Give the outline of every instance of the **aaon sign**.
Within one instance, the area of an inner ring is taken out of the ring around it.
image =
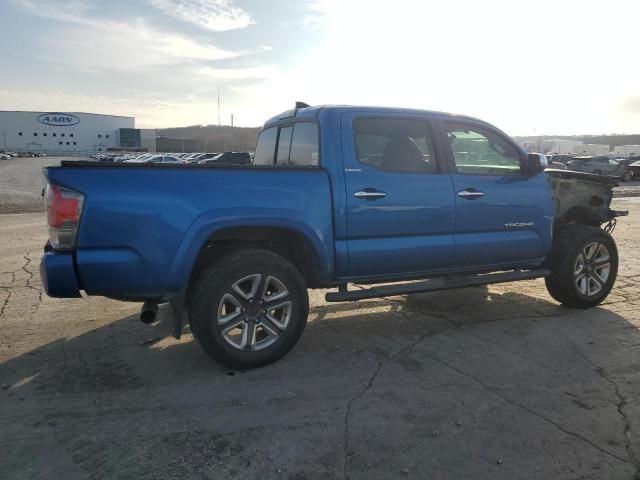
[[[43,113],[37,117],[38,122],[46,125],[57,126],[69,126],[78,124],[80,121],[80,119],[74,115],[70,114],[54,112],[52,113]]]

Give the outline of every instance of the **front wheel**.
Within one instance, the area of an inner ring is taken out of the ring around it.
[[[283,257],[267,250],[243,249],[227,255],[205,269],[194,284],[190,301],[189,320],[194,336],[209,355],[218,362],[232,368],[245,369],[258,367],[274,362],[290,351],[299,339],[306,325],[308,313],[308,297],[304,279],[298,269]]]
[[[565,228],[558,232],[549,259],[551,274],[545,279],[547,290],[553,298],[566,306],[574,308],[588,308],[598,305],[607,297],[615,282],[618,268],[618,252],[614,241],[610,234],[597,227],[582,225],[574,225]]]

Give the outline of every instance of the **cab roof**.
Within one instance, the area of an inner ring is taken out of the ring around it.
[[[366,113],[386,113],[411,114],[415,115],[420,114],[425,114],[443,116],[461,119],[466,119],[484,123],[488,123],[479,119],[470,116],[460,115],[443,112],[419,109],[392,107],[366,106],[350,105],[329,105],[307,106],[300,106],[301,102],[296,103],[297,108],[285,111],[268,119],[264,124],[264,128],[280,123],[284,120],[294,118],[318,118],[321,113],[330,113],[352,112],[354,111]]]

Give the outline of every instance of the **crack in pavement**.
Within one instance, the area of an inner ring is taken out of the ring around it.
[[[31,283],[35,275],[35,273],[28,268],[33,260],[28,253],[23,256],[26,262],[21,268],[26,274],[27,272],[28,277],[26,281],[26,287],[38,293],[38,303],[35,310],[37,311],[42,301],[42,296],[43,292],[42,288],[37,286],[31,285]]]
[[[0,286],[0,289],[7,291],[7,296],[0,306],[0,316],[3,315],[13,295],[13,289],[18,288],[27,288],[37,293],[38,295],[38,302],[35,306],[35,311],[37,311],[42,303],[43,291],[41,287],[31,284],[35,275],[35,273],[28,268],[33,260],[28,253],[23,256],[25,263],[16,271],[3,272],[11,275],[11,280],[9,285]],[[16,273],[21,270],[27,274],[27,278],[24,285],[17,285]]]
[[[4,301],[0,307],[0,318],[4,313],[5,309],[9,302],[12,296],[12,291],[11,289],[7,289],[7,296]]]
[[[410,343],[396,352],[380,360],[363,389],[350,400],[347,405],[343,421],[344,427],[343,432],[343,480],[349,480],[348,467],[348,459],[352,454],[349,450],[349,420],[352,408],[356,401],[360,400],[372,387],[380,372],[384,364],[402,355],[412,349],[426,338],[430,336],[459,329],[465,324],[453,322],[451,319],[439,317],[430,313],[431,316],[443,320],[452,325],[452,328],[446,328],[426,333],[419,335],[418,339]],[[400,315],[410,323],[424,327],[424,324],[419,323],[412,319],[406,312],[399,308],[391,311]],[[413,311],[405,305],[400,300],[388,299],[392,303],[397,303],[398,306]]]
[[[629,458],[629,462],[633,464],[636,469],[636,478],[640,478],[640,459],[637,458],[632,446],[631,437],[631,423],[624,409],[627,404],[627,399],[622,395],[616,382],[608,377],[603,368],[594,362],[579,349],[566,337],[562,335],[575,353],[577,354],[585,361],[593,367],[598,375],[613,387],[613,390],[616,397],[616,409],[621,419],[624,426],[623,433],[626,439],[625,444],[625,449]]]
[[[349,450],[349,418],[351,414],[351,410],[354,403],[360,399],[372,388],[374,383],[384,364],[396,358],[406,352],[410,350],[427,337],[442,332],[438,331],[420,335],[418,339],[412,342],[391,355],[380,360],[366,384],[360,392],[350,399],[346,408],[343,422],[344,426],[343,432],[343,476],[344,480],[350,479],[348,472],[348,459],[352,454]],[[403,317],[403,313],[399,312]]]
[[[4,272],[6,273],[10,273],[11,275],[11,281],[9,285],[10,286],[3,286],[2,289],[7,291],[7,296],[0,307],[0,318],[4,313],[5,309],[7,306],[13,294],[13,293],[12,289],[14,285],[16,280],[15,271],[10,271],[12,272]]]
[[[624,458],[600,446],[588,438],[563,426],[533,409],[506,396],[498,390],[486,384],[477,377],[454,366],[437,357],[419,352],[428,358],[472,380],[510,405],[517,407],[538,418],[566,435],[573,437],[589,445],[604,454],[621,462],[635,466],[639,480],[640,478],[640,463],[637,459],[631,445],[631,424],[624,410],[626,400],[619,390],[617,384],[605,376],[601,368],[594,364],[588,358],[584,359],[592,364],[599,374],[614,387],[618,412],[624,422],[627,441],[625,447],[629,458]],[[365,386],[348,402],[344,418],[343,459],[343,476],[345,480],[349,479],[348,469],[349,459],[353,454],[349,449],[349,420],[354,404],[364,396],[373,386],[384,364],[396,358],[414,348],[427,337],[438,334],[458,330],[470,330],[464,327],[471,327],[475,325],[455,322],[447,315],[430,312],[429,315],[449,323],[452,327],[421,335],[419,339],[404,347],[395,353],[379,361]],[[400,308],[392,310],[411,323],[424,326]],[[544,317],[549,317],[548,313],[537,311],[535,315],[528,315],[527,318],[536,319]],[[395,303],[400,307],[413,311],[398,300],[388,299],[391,303]],[[481,340],[488,341],[480,336],[468,331],[472,335]],[[562,317],[567,313],[552,316]],[[509,321],[509,319],[501,319],[496,321]],[[576,350],[578,354],[583,355]]]
[[[636,467],[633,461],[622,457],[606,449],[601,447],[594,442],[578,433],[570,430],[543,415],[535,410],[508,397],[496,389],[486,384],[477,377],[456,367],[441,359],[432,355],[423,352],[419,352],[424,356],[454,371],[459,374],[472,380],[485,389],[491,392],[509,404],[525,411],[554,427],[565,434],[578,439],[596,449],[602,453],[619,461]]]
[[[30,283],[33,278],[34,274],[33,272],[32,272],[27,268],[30,264],[32,260],[28,253],[23,256],[23,257],[26,261],[26,262],[22,267],[21,269],[30,277],[27,278],[26,285],[27,287],[31,287]]]

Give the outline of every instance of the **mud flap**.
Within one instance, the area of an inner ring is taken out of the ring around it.
[[[171,336],[177,339],[180,339],[185,325],[187,322],[186,295],[185,291],[182,291],[169,302],[165,317],[163,320],[166,329]]]

